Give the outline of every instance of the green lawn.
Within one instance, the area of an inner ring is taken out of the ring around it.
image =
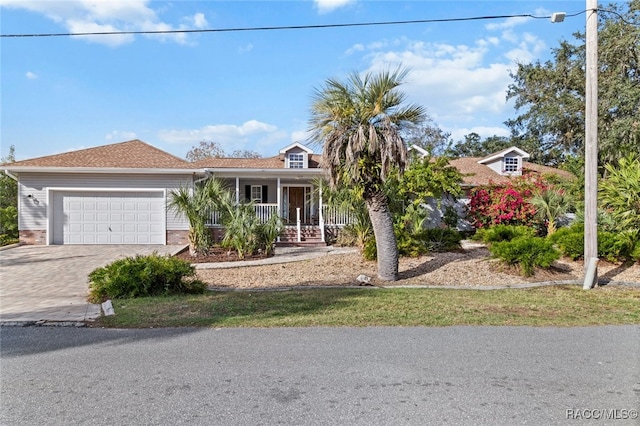
[[[548,286],[528,289],[512,289],[485,291],[473,290],[411,289],[377,289],[373,288],[351,289],[330,288],[288,291],[210,292],[204,295],[120,300],[113,301],[116,315],[99,319],[94,326],[103,327],[130,328],[199,326],[204,327],[289,327],[334,326],[434,326],[479,325],[574,326],[628,324],[640,324],[640,289],[616,286],[595,288],[586,292],[579,286]]]

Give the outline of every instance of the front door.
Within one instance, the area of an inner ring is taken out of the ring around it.
[[[290,223],[295,223],[297,219],[297,208],[300,208],[300,219],[304,221],[304,187],[289,187],[288,192],[289,192],[288,213],[288,218]]]

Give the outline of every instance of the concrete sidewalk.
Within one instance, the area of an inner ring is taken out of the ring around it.
[[[26,324],[48,322],[81,322],[94,320],[101,315],[100,305],[89,304],[87,300],[88,288],[88,274],[97,267],[103,266],[119,258],[153,253],[174,254],[185,246],[139,245],[107,245],[29,246],[24,245],[0,251],[0,323],[6,325],[12,323]]]

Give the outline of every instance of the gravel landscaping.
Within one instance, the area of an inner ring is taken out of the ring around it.
[[[356,278],[360,275],[371,277],[370,285],[379,286],[454,286],[475,288],[480,287],[508,287],[531,283],[571,281],[581,283],[584,276],[583,263],[561,258],[550,270],[538,270],[534,277],[525,278],[518,275],[517,271],[503,266],[499,261],[490,258],[489,252],[485,247],[471,244],[456,252],[436,253],[414,258],[400,258],[400,280],[393,282],[378,281],[376,271],[376,262],[364,260],[359,253],[339,251],[335,253],[329,253],[312,259],[273,264],[250,266],[252,262],[239,264],[229,263],[222,268],[218,264],[215,269],[200,264],[197,272],[199,278],[207,282],[211,288],[236,288],[240,289],[257,288],[270,288],[300,286],[348,286],[361,285]],[[598,270],[600,283],[629,283],[640,286],[640,264],[627,265],[613,264],[601,260]]]

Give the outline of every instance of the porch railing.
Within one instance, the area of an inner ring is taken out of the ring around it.
[[[264,204],[255,204],[254,208],[258,217],[262,222],[266,222],[272,215],[277,214],[278,209],[277,204]],[[209,218],[206,224],[208,226],[217,226],[222,225],[221,220],[221,216],[220,212],[216,211],[209,212],[208,218]]]
[[[322,207],[322,216],[324,220],[324,225],[346,225],[354,222],[353,215],[346,209],[334,206],[324,205]]]
[[[347,210],[339,207],[323,205],[322,208],[322,221],[324,225],[341,226],[353,223],[353,215]],[[254,204],[255,212],[262,222],[266,222],[272,215],[277,214],[278,208],[277,204],[261,204]],[[206,224],[208,226],[216,226],[221,225],[221,216],[218,211],[214,211],[209,214],[209,219]]]

